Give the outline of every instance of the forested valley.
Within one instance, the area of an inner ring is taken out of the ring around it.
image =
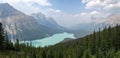
[[[84,37],[76,39],[66,42],[62,43],[62,42],[52,46],[42,47],[34,47],[33,48],[32,43],[26,43],[28,44],[22,43],[20,44],[18,39],[17,38],[15,43],[11,42],[8,37],[7,32],[5,32],[3,26],[2,28],[2,23],[0,23],[0,58],[120,58],[120,25],[117,25],[113,27],[109,26],[110,27],[104,27],[102,31],[99,27],[99,30],[98,31],[94,31],[92,34],[88,35],[87,35]]]

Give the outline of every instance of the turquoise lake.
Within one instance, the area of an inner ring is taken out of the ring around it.
[[[33,46],[37,47],[41,46],[39,47],[43,47],[56,44],[62,41],[66,38],[71,38],[75,39],[74,34],[69,33],[65,32],[63,33],[54,34],[53,36],[52,36],[44,38],[31,41],[22,41],[19,43],[30,43],[31,42]]]

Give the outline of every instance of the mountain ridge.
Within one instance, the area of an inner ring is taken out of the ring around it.
[[[0,19],[2,22],[5,29],[8,33],[10,35],[8,35],[11,39],[15,40],[13,39],[19,38],[19,40],[32,40],[39,39],[53,35],[53,34],[62,32],[64,31],[60,29],[50,28],[49,27],[38,23],[38,21],[32,16],[27,15],[23,13],[18,10],[17,10],[7,3],[2,3],[4,4],[0,4]],[[50,23],[46,25],[52,25]]]

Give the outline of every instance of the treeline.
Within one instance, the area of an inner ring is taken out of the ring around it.
[[[2,26],[2,23],[0,23],[0,58],[34,58],[35,53],[33,52],[38,50],[35,50],[38,48],[33,47],[31,42],[30,44],[28,43],[21,43],[21,45],[19,41],[17,37],[15,41],[11,41],[8,37],[8,34],[7,33]]]
[[[73,40],[69,42],[57,44],[53,46],[49,47],[48,48],[46,54],[49,55],[49,53],[53,55],[53,57],[51,58],[120,58],[120,25],[116,25],[115,27],[110,27],[112,26],[106,27],[101,31],[99,28],[99,31],[94,31],[93,34],[88,35],[82,38],[81,38],[74,40]]]
[[[15,44],[9,45],[11,44],[7,45],[6,46],[6,47],[10,45],[12,47],[10,51],[9,49],[8,47],[8,49],[9,51],[7,51],[3,53],[1,51],[0,56],[0,57],[7,58],[120,58],[120,25],[116,25],[115,27],[110,27],[112,26],[106,27],[101,31],[100,28],[98,31],[94,31],[93,33],[82,38],[77,38],[79,39],[72,40],[68,42],[56,44],[57,45],[41,48],[43,47],[32,47],[32,43],[30,44],[26,43],[28,44],[19,44],[19,40],[17,39]],[[5,37],[0,37],[0,39],[0,40],[4,38],[5,39],[6,37],[5,35]],[[1,40],[0,44],[4,43]],[[5,34],[4,33],[0,33],[0,35],[1,36],[1,34]],[[1,44],[0,47],[2,47]]]
[[[13,44],[9,39],[8,41],[7,31],[6,33],[2,27],[2,23],[0,23],[0,51],[9,50],[13,50],[14,48],[13,49]]]

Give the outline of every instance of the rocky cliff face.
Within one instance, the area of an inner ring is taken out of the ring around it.
[[[49,19],[45,17],[45,16],[44,14],[44,18],[40,18],[40,21],[41,22],[37,22],[39,21],[39,18],[36,18],[32,16],[29,16],[13,8],[13,7],[6,3],[2,3],[4,4],[0,4],[0,19],[2,22],[4,26],[6,32],[7,31],[8,33],[10,38],[13,39],[19,38],[21,40],[30,40],[39,39],[41,38],[50,36],[56,33],[63,32],[63,30],[59,29],[60,28],[56,29],[56,25],[60,26],[56,23],[54,22],[50,22],[46,20]],[[42,15],[39,15],[39,17],[42,17]],[[43,22],[41,20],[42,20],[46,23],[41,23]],[[53,26],[55,28],[52,28]],[[55,23],[55,27],[54,25]],[[52,24],[52,27],[51,26]]]

